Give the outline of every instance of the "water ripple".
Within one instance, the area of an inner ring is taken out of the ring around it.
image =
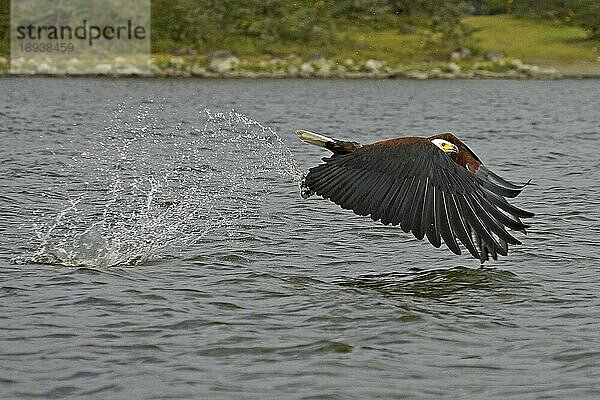
[[[431,298],[441,298],[461,292],[473,290],[480,291],[515,287],[520,281],[514,273],[491,268],[485,268],[473,269],[465,267],[456,267],[448,269],[440,269],[426,270],[412,269],[406,272],[395,272],[372,275],[365,275],[354,278],[349,278],[338,281],[340,285],[363,289],[373,290],[391,296],[413,296]]]

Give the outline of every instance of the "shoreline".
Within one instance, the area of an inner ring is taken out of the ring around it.
[[[381,60],[356,61],[352,59],[340,61],[318,57],[306,61],[296,56],[281,58],[266,56],[256,59],[240,59],[225,50],[200,58],[186,58],[179,56],[155,55],[143,62],[128,60],[122,57],[98,62],[92,62],[75,58],[59,61],[48,59],[18,59],[16,65],[11,65],[6,57],[0,57],[0,76],[94,77],[178,78],[231,79],[287,79],[291,78],[310,79],[406,79],[410,80],[495,79],[522,80],[600,79],[600,62],[572,64],[543,61],[538,64],[527,64],[519,60],[498,55],[494,58],[479,60],[471,59],[413,65],[390,65]]]
[[[387,79],[410,80],[482,80],[491,79],[514,80],[564,80],[575,79],[579,80],[592,79],[600,79],[600,74],[574,73],[558,74],[550,76],[532,76],[521,73],[475,72],[452,74],[432,72],[406,72],[402,71],[389,73],[349,73],[324,76],[319,75],[285,74],[262,72],[258,73],[251,71],[238,71],[226,73],[210,73],[196,74],[187,72],[139,73],[124,74],[120,73],[97,73],[93,72],[83,73],[15,73],[0,71],[0,78],[19,77],[83,78],[108,78],[165,79],[169,78],[186,79],[221,79],[226,80],[259,79],[293,79],[336,80],[356,80],[367,79],[380,80]]]

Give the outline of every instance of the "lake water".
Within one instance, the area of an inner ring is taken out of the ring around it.
[[[551,399],[600,398],[600,190],[600,80],[576,81],[225,80],[4,78],[0,80],[0,367],[0,398],[263,399],[485,398]],[[297,189],[301,174],[328,153],[299,142],[293,130],[302,128],[368,143],[390,137],[452,131],[467,142],[492,170],[512,181],[534,180],[513,203],[537,214],[521,246],[512,247],[509,254],[480,268],[478,260],[433,247],[399,230],[356,216],[319,197],[302,200]]]

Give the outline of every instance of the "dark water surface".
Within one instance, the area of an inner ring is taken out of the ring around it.
[[[155,399],[186,398],[329,398],[432,398],[549,399],[600,398],[600,191],[600,81],[469,81],[169,80],[0,78],[0,398],[122,398]],[[479,269],[478,261],[418,241],[396,228],[386,227],[343,210],[321,198],[300,199],[297,184],[299,175],[326,154],[297,140],[293,132],[300,127],[366,142],[401,135],[425,135],[448,130],[460,135],[491,169],[516,182],[532,178],[534,183],[514,203],[536,213],[528,236],[506,256]]]

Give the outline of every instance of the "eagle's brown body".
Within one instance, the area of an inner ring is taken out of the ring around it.
[[[481,162],[477,156],[461,141],[451,133],[442,133],[428,137],[404,137],[389,139],[373,143],[372,146],[391,147],[400,145],[411,144],[419,142],[430,141],[434,139],[443,139],[458,146],[460,151],[451,155],[451,159],[458,164],[474,172],[478,169]],[[358,143],[349,141],[335,141],[326,144],[324,147],[336,154],[348,154],[363,146]]]
[[[342,141],[305,131],[297,131],[300,138],[309,143],[324,147],[333,152],[332,157],[322,159],[326,162],[310,169],[302,184],[303,198],[316,193],[359,215],[370,215],[372,219],[386,224],[399,225],[406,232],[412,232],[419,240],[426,236],[432,245],[440,247],[442,239],[450,250],[457,254],[461,253],[459,241],[482,263],[490,258],[508,254],[508,244],[521,244],[507,229],[524,231],[527,227],[520,218],[533,217],[532,213],[518,208],[508,203],[505,198],[515,198],[525,187],[508,182],[485,167],[480,159],[461,141],[451,133],[444,133],[428,137],[401,137],[364,145],[354,142]]]

